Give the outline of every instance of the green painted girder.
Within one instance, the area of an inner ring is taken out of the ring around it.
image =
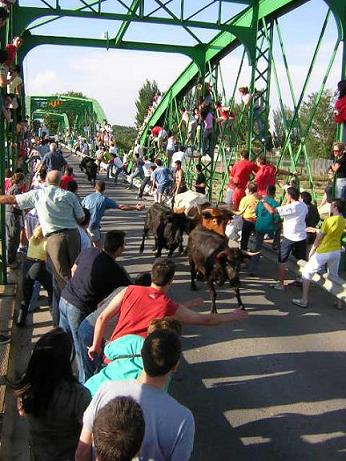
[[[147,5],[153,3],[145,0],[134,0],[128,8],[128,12],[122,13],[102,12],[102,6],[105,0],[88,3],[81,1],[81,7],[76,9],[71,9],[61,8],[58,1],[54,5],[49,8],[45,7],[32,7],[15,5],[14,10],[16,17],[16,21],[14,25],[14,35],[20,35],[27,29],[31,29],[30,25],[39,18],[47,17],[49,22],[64,17],[70,17],[87,18],[122,21],[123,23],[118,33],[118,41],[121,41],[123,34],[131,22],[140,23],[176,26],[187,28],[197,28],[221,31],[227,31],[228,27],[227,23],[220,20],[216,21],[205,21],[190,19],[206,8],[201,7],[195,12],[187,18],[182,14],[177,16],[166,6],[171,2],[156,0],[158,7],[154,11],[144,14]],[[242,4],[250,6],[256,3],[258,0],[212,0],[208,6],[217,3],[225,2],[230,3]],[[159,10],[163,10],[171,17],[154,16],[153,13]],[[184,5],[184,0],[180,0],[181,4]],[[97,11],[93,7],[98,6]],[[31,27],[38,27],[36,24]],[[54,16],[56,18],[48,18]]]
[[[85,125],[89,125],[94,132],[96,123],[102,124],[106,117],[105,113],[99,103],[94,99],[81,98],[70,96],[28,96],[26,99],[26,106],[27,112],[31,117],[35,114],[46,114],[64,117],[68,114],[72,114],[73,122],[71,128],[75,129],[82,134]],[[50,102],[54,101],[60,101],[64,103],[62,105],[50,106]],[[65,121],[65,127],[70,127],[69,121]]]
[[[46,111],[41,109],[38,109],[34,111],[33,110],[32,115],[34,119],[34,116],[43,116],[47,115],[62,119],[64,123],[65,128],[69,128],[69,123],[68,118],[66,113],[62,113],[62,114],[50,111]]]
[[[147,51],[184,54],[193,59],[196,53],[194,47],[184,46],[180,46],[165,44],[146,43],[126,41],[116,45],[114,41],[108,41],[100,39],[69,37],[63,37],[40,35],[34,35],[27,31],[23,34],[24,44],[20,50],[20,54],[22,58],[32,49],[41,45],[55,45],[76,46],[97,48],[110,49],[118,49],[140,51]]]
[[[200,56],[200,62],[204,57],[205,69],[207,65],[220,60],[230,52],[241,44],[243,44],[248,54],[251,63],[255,63],[256,41],[256,35],[257,29],[252,21],[254,16],[253,7],[250,7],[232,21],[232,33],[226,32],[222,32],[216,37],[209,42],[208,46],[204,48],[204,56]],[[161,101],[150,118],[147,123],[147,127],[152,127],[158,123],[169,106],[171,100],[185,94],[188,89],[192,86],[201,69],[201,65],[196,65],[197,58],[189,64],[165,94]],[[311,0],[260,0],[258,4],[258,21],[279,17]],[[145,143],[148,129],[144,129],[140,139],[141,143]]]

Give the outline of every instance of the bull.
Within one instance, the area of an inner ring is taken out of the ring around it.
[[[179,247],[179,253],[183,253],[183,234],[187,228],[189,220],[184,213],[176,213],[167,207],[159,204],[155,204],[149,208],[146,214],[141,245],[140,248],[140,254],[143,254],[144,248],[145,240],[149,232],[152,234],[155,240],[155,244],[153,249],[156,257],[161,256],[162,250],[164,248],[168,249],[168,255],[172,256],[175,250]]]
[[[188,240],[188,248],[187,246],[191,276],[191,290],[197,290],[195,279],[196,281],[197,272],[204,275],[207,282],[212,305],[211,310],[212,313],[217,313],[216,304],[216,291],[214,285],[216,283],[220,286],[224,285],[226,281],[229,281],[232,288],[233,288],[240,308],[245,309],[240,296],[240,279],[239,277],[240,265],[244,258],[248,258],[258,253],[252,253],[240,250],[239,248],[229,248],[228,244],[228,240],[225,236],[204,228],[200,224],[191,231]]]
[[[86,174],[89,182],[94,186],[96,181],[97,175],[97,165],[94,159],[90,157],[86,156],[87,157],[84,157],[80,163],[80,170]]]

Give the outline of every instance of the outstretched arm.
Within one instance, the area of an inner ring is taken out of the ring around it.
[[[16,201],[15,196],[11,195],[0,195],[0,205],[5,205],[3,204],[11,205],[15,205],[16,203]]]
[[[140,211],[144,209],[145,207],[145,205],[143,204],[129,205],[123,204],[119,204],[118,207],[120,210],[127,211]]]
[[[228,323],[235,321],[239,321],[244,320],[248,317],[248,313],[244,310],[238,309],[230,313],[223,314],[205,313],[207,314],[199,313],[195,312],[183,305],[179,305],[174,317],[175,318],[184,324],[189,324],[209,326],[213,326]]]

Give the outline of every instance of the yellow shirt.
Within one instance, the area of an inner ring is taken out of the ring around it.
[[[325,235],[321,243],[316,250],[317,253],[325,253],[339,250],[341,247],[341,239],[345,228],[346,220],[341,216],[331,216],[325,220],[320,231]]]
[[[46,261],[47,257],[46,250],[46,246],[47,244],[46,239],[42,238],[42,239],[37,241],[34,237],[31,237],[29,241],[28,251],[27,253],[27,257],[31,259],[35,259],[43,261]]]
[[[247,195],[241,199],[239,207],[239,212],[243,213],[242,214],[243,219],[254,222],[256,219],[256,212],[255,214],[256,207],[259,201],[257,197],[254,195]]]

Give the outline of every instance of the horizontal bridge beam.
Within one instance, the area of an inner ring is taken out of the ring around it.
[[[113,40],[108,41],[103,39],[95,39],[72,37],[64,37],[40,35],[35,35],[28,33],[23,34],[24,44],[19,51],[21,56],[24,56],[33,48],[40,45],[54,45],[77,46],[110,49],[119,49],[139,51],[148,51],[157,52],[176,53],[186,55],[192,59],[195,55],[195,47],[181,46],[165,44],[146,43],[126,41],[116,44]]]
[[[136,13],[127,14],[121,13],[98,13],[90,11],[80,10],[74,10],[55,8],[16,7],[15,14],[16,20],[14,25],[15,29],[15,35],[21,35],[25,29],[32,29],[40,26],[35,24],[30,27],[32,22],[40,18],[53,16],[56,20],[60,18],[66,17],[86,19],[95,19],[121,21],[128,24],[132,22],[137,23],[143,23],[161,25],[198,28],[220,31],[229,31],[229,26],[226,22],[222,23],[203,21],[185,19],[181,20],[165,17],[141,15]]]

